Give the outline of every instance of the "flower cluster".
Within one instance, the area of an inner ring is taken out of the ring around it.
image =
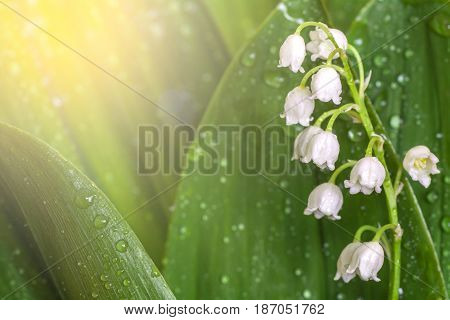
[[[375,132],[365,104],[365,93],[371,73],[365,78],[363,63],[357,50],[349,44],[344,33],[317,22],[305,22],[299,26],[295,33],[287,37],[280,50],[279,67],[287,67],[292,71],[305,73],[300,85],[288,93],[285,102],[283,115],[287,125],[299,124],[305,127],[295,139],[293,159],[305,163],[312,163],[322,170],[334,171],[329,181],[318,186],[309,195],[307,207],[304,211],[304,215],[312,215],[318,219],[325,217],[334,221],[341,219],[340,212],[344,203],[342,191],[335,183],[337,177],[344,169],[351,168],[350,176],[344,183],[344,187],[348,189],[351,195],[359,193],[370,195],[374,192],[380,194],[383,188],[387,198],[396,198],[401,189],[401,173],[396,175],[396,182],[391,184],[391,176],[384,157],[384,143],[387,138]],[[356,232],[354,242],[345,247],[338,260],[335,280],[343,279],[347,283],[357,275],[364,281],[372,280],[381,281],[376,275],[384,263],[384,246],[390,245],[385,238],[383,247],[380,243],[384,231],[391,229],[396,231],[394,241],[401,241],[401,228],[398,222],[396,204],[388,201],[390,224],[381,227],[363,226]],[[369,139],[365,155],[357,161],[349,160],[336,169],[336,163],[339,157],[340,147],[338,137],[333,132],[333,126],[336,119],[343,113],[349,113],[363,125]],[[408,151],[403,162],[403,167],[415,181],[419,181],[425,187],[429,187],[431,180],[430,175],[439,173],[436,164],[439,160],[426,146],[417,146]],[[332,102],[336,107],[324,113],[312,124],[316,100],[327,103]],[[340,106],[342,101],[342,85],[341,78],[345,80],[350,90],[353,102]],[[349,61],[348,53],[352,55],[356,61],[359,73],[359,88],[357,88]],[[308,53],[313,62],[319,59],[326,61],[306,72],[302,66]],[[361,233],[368,230],[375,232],[373,240],[369,242],[360,242]],[[310,41],[306,43],[300,32],[307,27],[316,27],[309,34]],[[329,118],[328,124],[324,130],[320,124]],[[343,66],[334,63],[339,57]],[[394,250],[394,255],[399,253]],[[307,86],[309,79],[311,84]]]

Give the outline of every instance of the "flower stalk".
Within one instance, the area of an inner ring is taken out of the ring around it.
[[[376,133],[365,103],[367,98],[365,92],[370,81],[371,73],[365,78],[364,66],[358,50],[347,42],[346,36],[339,30],[330,28],[323,23],[311,21],[300,24],[295,33],[287,38],[280,51],[280,65],[288,67],[295,72],[304,70],[301,66],[307,51],[311,54],[311,60],[323,59],[327,62],[313,68],[307,72],[296,89],[298,93],[289,92],[285,105],[285,113],[290,115],[286,121],[287,125],[298,123],[308,127],[314,109],[314,101],[333,102],[336,106],[341,104],[342,84],[340,78],[345,79],[353,101],[335,109],[325,112],[317,118],[314,124],[301,132],[295,142],[293,159],[306,163],[312,162],[320,168],[334,171],[328,182],[317,186],[311,193],[304,213],[320,219],[325,217],[332,220],[342,219],[339,215],[343,202],[342,192],[335,182],[337,178],[345,169],[352,168],[349,179],[344,181],[344,186],[349,189],[350,194],[362,193],[368,196],[374,192],[379,193],[384,189],[389,223],[379,228],[367,225],[361,226],[354,235],[354,241],[345,247],[338,260],[335,280],[341,279],[347,283],[357,275],[364,281],[380,281],[377,275],[383,264],[385,254],[391,258],[390,271],[389,299],[398,299],[400,282],[401,237],[403,232],[398,220],[397,197],[402,188],[401,180],[402,172],[401,167],[397,171],[393,183],[384,153],[384,137]],[[347,113],[358,123],[362,124],[369,140],[364,157],[357,161],[351,160],[335,169],[335,163],[338,159],[340,148],[337,136],[332,132],[335,121],[342,113]],[[417,146],[409,150],[402,165],[412,178],[427,188],[431,182],[431,175],[440,173],[436,165],[440,161],[426,146]],[[347,51],[355,59],[358,70],[358,81],[355,80]],[[306,43],[300,34],[306,27],[316,27],[310,34],[310,42]],[[371,242],[361,242],[361,236],[367,230],[375,233]],[[390,242],[384,231],[394,229],[394,234]],[[329,118],[326,130],[321,129],[321,124]],[[342,66],[336,65],[333,61],[337,59],[341,60]],[[311,91],[306,85],[311,78]]]

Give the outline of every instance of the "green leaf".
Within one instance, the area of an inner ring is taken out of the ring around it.
[[[354,0],[350,1],[346,0],[322,0],[323,4],[326,9],[327,17],[330,25],[341,30],[347,30],[350,26],[354,19],[358,14],[362,7],[370,1],[368,0]]]
[[[401,1],[374,1],[367,6],[353,26],[350,38],[359,44],[368,70],[373,70],[369,96],[373,99],[375,108],[386,124],[389,134],[395,146],[401,155],[415,145],[427,145],[440,159],[439,167],[443,174],[434,176],[430,188],[426,189],[416,182],[412,183],[438,253],[448,288],[450,282],[449,253],[450,243],[448,222],[449,180],[448,176],[450,149],[450,136],[448,130],[448,118],[444,116],[446,112],[446,106],[450,100],[448,89],[450,68],[448,58],[449,38],[442,35],[441,28],[437,24],[446,25],[442,17],[448,11],[449,7],[433,1],[420,5],[408,5]],[[406,276],[403,281],[409,281]],[[396,39],[387,43],[391,39]]]
[[[169,235],[166,276],[177,296],[181,298],[251,298],[255,299],[346,298],[387,299],[388,271],[387,260],[381,272],[382,283],[366,282],[355,279],[348,285],[333,281],[337,257],[346,244],[352,240],[352,235],[361,224],[383,224],[388,219],[383,195],[349,197],[346,191],[341,221],[335,223],[328,221],[317,221],[302,214],[309,193],[315,185],[326,180],[330,176],[319,172],[314,168],[287,161],[281,167],[283,174],[259,174],[257,169],[252,176],[239,173],[227,176],[224,168],[218,176],[196,174],[181,184]],[[219,140],[219,153],[221,158],[228,158],[227,166],[239,164],[242,149],[256,155],[255,166],[262,169],[262,161],[277,159],[289,153],[297,131],[287,128],[278,115],[282,110],[284,96],[299,83],[299,76],[276,68],[278,48],[286,37],[295,30],[296,24],[286,19],[282,12],[276,10],[262,27],[257,35],[234,60],[221,82],[203,120],[203,124],[274,125],[275,130],[282,130],[283,136],[275,142],[259,137],[248,144],[236,138],[232,141]],[[403,272],[403,298],[446,298],[446,293],[438,260],[421,212],[407,182],[399,208],[405,233],[402,264]],[[361,137],[361,126],[342,120],[335,129],[341,142],[341,163],[348,159],[357,159],[363,156],[367,140]],[[285,1],[290,17],[326,22],[323,9],[318,1]],[[394,152],[389,149],[388,156],[392,167],[396,164]],[[243,63],[249,54],[255,57],[253,65]],[[320,103],[316,113],[330,107]],[[230,154],[230,143],[235,147]],[[379,132],[383,128],[378,124]]]
[[[27,276],[36,269],[37,273],[27,281],[15,284],[15,290],[6,294],[5,299],[22,290],[29,292],[28,285],[34,280],[42,281],[39,276],[49,271],[53,283],[62,298],[77,299],[120,299],[170,299],[174,296],[131,228],[104,194],[86,177],[50,147],[16,128],[0,124],[0,183],[4,205],[8,209],[6,213],[2,211],[2,220],[10,222],[2,224],[2,228],[13,225],[8,241],[16,243],[1,247],[3,256],[11,256],[16,249],[23,250],[28,259],[35,257],[44,262],[44,267],[40,270],[39,265],[27,267]],[[47,289],[38,298],[48,298]],[[9,260],[8,263],[15,265],[15,261]]]
[[[255,32],[261,23],[280,1],[276,0],[230,0],[226,1],[220,0],[201,0],[207,8],[221,35],[230,53],[235,54],[242,45],[246,43]]]

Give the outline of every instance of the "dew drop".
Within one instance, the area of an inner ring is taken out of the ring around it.
[[[223,275],[220,280],[221,280],[221,283],[224,284],[228,284],[229,282],[229,277],[225,275]]]
[[[108,218],[106,216],[99,214],[94,219],[94,227],[97,229],[103,229],[108,223]]]
[[[122,239],[118,241],[117,241],[115,245],[116,250],[122,253],[126,252],[128,248],[128,242],[126,240]]]
[[[109,277],[109,276],[105,274],[101,274],[103,275],[100,275],[100,280],[104,282],[108,281]]]
[[[264,80],[267,85],[274,88],[280,88],[284,82],[285,80],[285,78],[278,73],[280,72],[273,71],[269,71],[264,74]]]
[[[300,268],[296,268],[294,271],[294,275],[297,276],[301,276],[302,274],[302,270]]]
[[[386,56],[378,55],[374,57],[374,63],[377,67],[381,67],[385,65],[387,61],[388,60]]]
[[[447,184],[450,184],[450,176],[445,176],[444,178],[444,182]]]
[[[426,196],[426,198],[429,203],[433,203],[436,202],[436,201],[439,197],[437,193],[433,191],[429,192]]]
[[[391,127],[395,129],[398,129],[400,126],[402,122],[402,120],[399,115],[395,115],[391,117],[389,122]]]
[[[363,140],[364,138],[364,131],[360,128],[351,128],[348,132],[348,137],[351,141],[355,142],[359,142]]]
[[[255,63],[256,59],[256,53],[254,52],[247,52],[242,55],[241,62],[244,66],[248,67],[252,67]]]
[[[75,202],[76,206],[82,209],[86,209],[90,207],[93,204],[95,197],[92,193],[87,190],[82,190],[76,195],[75,200]]]
[[[92,298],[96,299],[97,297],[98,299],[99,294],[98,293],[94,291],[94,292],[91,293]]]
[[[108,282],[104,284],[104,288],[108,290],[110,290],[113,286],[111,282]]]
[[[448,37],[450,36],[450,16],[448,13],[444,12],[439,12],[434,15],[429,24],[432,30],[438,34],[443,36]]]
[[[122,283],[123,283],[123,286],[127,287],[131,284],[131,280],[127,278],[125,279],[124,279]]]
[[[303,294],[304,298],[308,299],[311,298],[311,292],[307,289],[303,291]]]
[[[410,58],[414,56],[414,51],[410,49],[407,49],[404,54],[405,58],[409,59]]]
[[[161,276],[160,275],[159,271],[155,270],[151,272],[151,277],[154,278]]]

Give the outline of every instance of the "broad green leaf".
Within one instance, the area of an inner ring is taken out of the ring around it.
[[[441,160],[439,164],[442,174],[433,178],[431,187],[426,189],[416,182],[412,183],[439,256],[448,286],[450,273],[449,264],[449,218],[448,211],[449,189],[449,143],[448,120],[446,108],[449,101],[448,83],[449,63],[448,59],[449,39],[442,34],[439,24],[446,24],[442,16],[447,14],[450,5],[443,6],[439,1],[430,1],[426,4],[412,6],[399,1],[374,1],[366,7],[352,28],[351,38],[359,44],[368,70],[373,70],[372,79],[369,94],[373,100],[376,109],[386,124],[394,145],[402,156],[409,148],[420,144],[427,145]]]
[[[220,0],[201,0],[209,11],[230,53],[234,54],[239,50],[242,45],[246,43],[269,13],[278,5],[279,1],[275,0],[230,0],[226,1]]]
[[[347,285],[333,281],[337,257],[346,244],[352,240],[352,235],[361,224],[383,224],[388,220],[383,195],[363,196],[345,196],[342,220],[336,223],[328,221],[317,221],[302,214],[309,193],[315,185],[330,177],[313,168],[286,161],[283,169],[286,174],[259,175],[257,170],[251,176],[242,174],[226,175],[224,168],[219,176],[208,176],[196,174],[181,184],[169,235],[168,250],[167,278],[177,296],[181,298],[313,298],[375,298],[380,299],[387,298],[388,272],[389,266],[387,260],[381,272],[382,283],[363,282],[358,279]],[[239,149],[256,155],[256,166],[261,165],[261,158],[274,159],[289,152],[297,132],[287,128],[278,115],[282,110],[285,94],[300,82],[299,76],[276,68],[278,49],[286,36],[294,31],[297,26],[277,9],[262,27],[257,35],[234,60],[221,82],[203,120],[203,124],[257,124],[261,126],[269,123],[285,133],[280,142],[256,139],[250,143],[234,140],[234,153],[225,154],[224,140],[219,140],[220,157],[229,159],[226,166],[234,165],[240,161]],[[446,292],[436,255],[420,209],[406,181],[405,191],[399,207],[405,233],[402,266],[405,280],[402,284],[403,298],[446,298]],[[362,158],[367,140],[361,137],[361,127],[348,121],[340,121],[336,130],[341,142],[341,160]],[[326,21],[323,9],[318,1],[285,1],[290,18]],[[393,151],[389,150],[389,157],[393,170],[396,162]],[[242,63],[249,54],[255,57],[253,64]],[[316,113],[330,107],[320,104]],[[382,128],[378,122],[380,133]]]
[[[323,0],[324,7],[325,7],[328,20],[330,25],[341,30],[347,30],[350,26],[354,19],[358,14],[362,7],[370,1],[368,0],[354,0],[350,1],[346,0]]]
[[[15,290],[5,294],[5,299],[23,290],[33,293],[28,287],[36,277],[37,281],[45,281],[38,276],[47,273],[51,275],[52,283],[47,284],[50,288],[54,285],[62,298],[75,299],[120,299],[169,299],[174,298],[158,270],[129,226],[105,195],[86,177],[50,147],[18,129],[2,124],[0,128],[0,184],[6,212],[2,210],[2,219],[6,226],[12,225],[11,235],[5,234],[11,243],[9,247],[2,246],[2,256],[9,254],[17,249],[25,250],[23,259],[43,261],[42,268],[39,263],[27,268],[23,278],[31,276],[27,281],[14,284]],[[46,298],[49,294],[45,289],[41,295],[32,297]],[[16,265],[12,257],[5,264]],[[35,275],[31,274],[33,270],[37,271]],[[150,227],[147,232],[153,232]],[[27,245],[23,244],[25,237]]]

